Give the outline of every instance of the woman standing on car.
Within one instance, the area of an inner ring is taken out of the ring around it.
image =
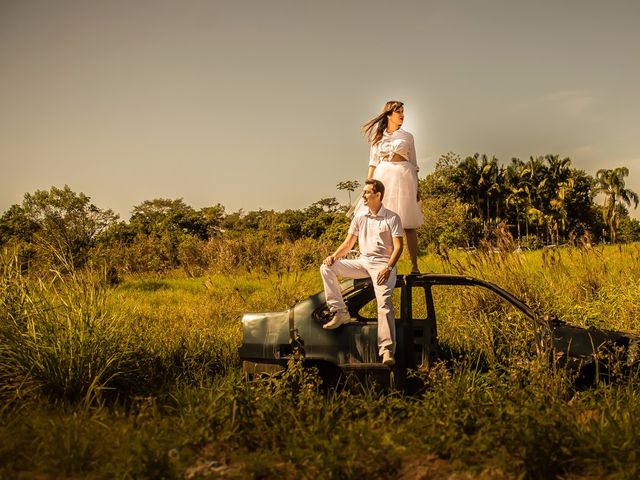
[[[418,179],[418,169],[413,135],[401,128],[404,120],[404,104],[399,101],[387,101],[381,113],[364,124],[362,128],[371,146],[367,179],[378,179],[385,185],[384,207],[400,215],[407,241],[407,247],[411,261],[411,274],[419,273],[419,268],[417,262],[417,236],[416,229],[424,222],[419,202]]]

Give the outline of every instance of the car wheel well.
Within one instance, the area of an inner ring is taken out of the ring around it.
[[[328,388],[336,386],[342,374],[341,369],[336,365],[330,362],[323,360],[311,359],[313,360],[304,360],[303,364],[305,368],[314,368],[316,369],[321,380],[324,388]]]

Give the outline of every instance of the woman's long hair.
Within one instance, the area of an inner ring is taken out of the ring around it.
[[[397,101],[388,101],[384,106],[382,112],[362,126],[362,132],[366,135],[369,142],[372,146],[377,144],[381,140],[384,131],[388,125],[388,115],[403,107],[403,102]]]

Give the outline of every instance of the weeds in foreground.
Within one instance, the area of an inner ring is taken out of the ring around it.
[[[476,474],[490,467],[501,478],[556,478],[573,474],[632,478],[639,473],[635,460],[640,451],[636,429],[640,406],[637,382],[601,386],[575,394],[567,377],[551,374],[534,361],[512,366],[502,372],[494,370],[480,373],[464,362],[426,372],[427,387],[421,395],[408,397],[398,392],[383,393],[370,389],[356,395],[343,391],[324,394],[318,387],[319,380],[312,372],[293,367],[280,378],[270,377],[247,382],[239,372],[231,372],[202,387],[182,386],[164,401],[148,397],[138,399],[129,406],[96,407],[82,411],[66,408],[18,415],[0,429],[0,460],[6,472],[41,472],[102,478],[185,478],[191,472],[195,478],[214,478],[221,472],[224,478],[264,477],[269,478],[382,478],[395,475],[409,464],[427,458],[443,459],[447,468]]]

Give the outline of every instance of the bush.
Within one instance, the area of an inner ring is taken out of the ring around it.
[[[622,242],[635,242],[640,241],[640,220],[636,219],[632,219],[627,216],[621,218],[619,228],[617,239]]]
[[[181,267],[185,270],[186,274],[190,277],[202,276],[208,265],[205,254],[206,242],[191,236],[187,236],[178,246],[178,261]]]
[[[308,268],[314,265],[319,265],[322,260],[328,253],[331,247],[329,242],[308,238],[289,242],[277,243],[258,235],[246,235],[239,238],[222,238],[210,240],[205,246],[204,253],[208,270],[214,273],[224,273],[262,271],[266,273],[275,272],[288,272]]]
[[[482,234],[482,224],[480,220],[471,218],[468,214],[468,205],[448,196],[428,196],[421,201],[421,206],[424,218],[424,224],[418,230],[419,248],[424,249],[429,245],[435,245],[437,249],[444,247],[467,247],[477,244]]]

